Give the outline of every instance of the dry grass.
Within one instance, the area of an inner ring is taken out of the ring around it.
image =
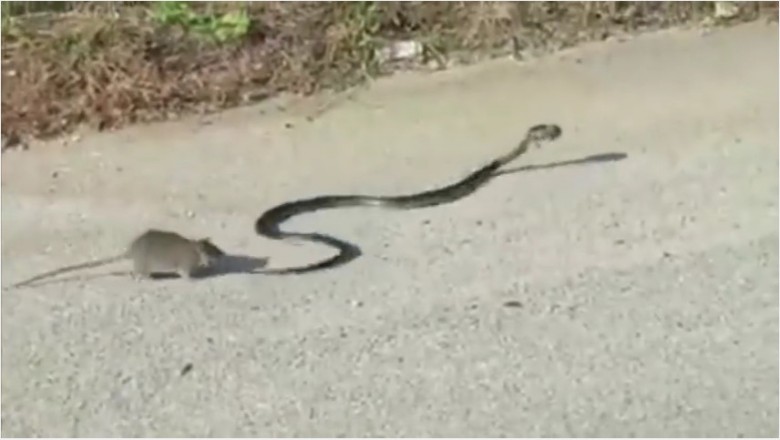
[[[236,40],[220,43],[199,37],[184,26],[164,26],[150,13],[155,4],[120,3],[40,2],[58,4],[56,13],[34,13],[31,2],[3,2],[2,59],[2,130],[4,136],[45,137],[60,134],[84,123],[98,129],[112,128],[135,122],[159,120],[187,113],[213,111],[263,99],[282,91],[306,94],[325,88],[344,87],[393,69],[376,58],[377,50],[391,40],[412,39],[422,42],[428,53],[463,59],[522,51],[549,51],[614,34],[698,22],[713,15],[713,2],[528,2],[506,3],[484,2],[213,2],[193,4],[196,11],[213,15],[236,10],[246,11],[251,26]],[[777,3],[743,2],[736,22],[777,15]]]

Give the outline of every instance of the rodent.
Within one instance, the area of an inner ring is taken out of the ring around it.
[[[211,267],[217,260],[225,255],[224,251],[212,243],[209,238],[197,239],[189,239],[177,233],[154,229],[150,229],[136,237],[125,252],[115,256],[61,268],[41,274],[15,284],[10,287],[21,287],[44,278],[75,270],[95,267],[127,259],[131,259],[133,263],[132,277],[136,279],[147,278],[154,274],[177,274],[183,278],[189,279],[199,270]]]

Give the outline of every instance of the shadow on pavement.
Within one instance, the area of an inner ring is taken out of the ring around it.
[[[280,275],[299,274],[336,268],[351,262],[363,254],[361,249],[356,245],[332,236],[321,233],[306,233],[306,235],[331,246],[338,250],[337,256],[326,260],[326,266],[319,263],[305,266],[293,272],[288,272],[290,268],[283,268],[257,271],[252,273],[271,275]],[[554,162],[538,165],[529,165],[507,169],[493,173],[491,179],[499,176],[521,172],[549,169],[566,166],[580,165],[618,161],[627,158],[628,154],[620,152],[610,152],[587,156],[579,159]]]
[[[227,254],[213,267],[192,276],[194,280],[236,274],[254,274],[273,275],[277,273],[282,273],[285,269],[277,269],[263,270],[269,259],[242,255],[233,255]],[[551,169],[560,167],[619,161],[627,158],[628,154],[619,152],[611,152],[587,156],[579,159],[554,162],[537,165],[527,165],[499,171],[493,174],[492,178],[515,173]],[[326,270],[345,265],[359,257],[362,253],[359,247],[353,244],[325,234],[315,233],[321,240],[339,250],[338,258],[334,260],[332,265],[316,270]],[[118,271],[104,274],[84,275],[77,275],[30,284],[30,286],[77,280],[89,280],[111,276],[123,276],[130,277],[131,271]],[[178,275],[154,275],[152,279],[163,279],[178,278]]]

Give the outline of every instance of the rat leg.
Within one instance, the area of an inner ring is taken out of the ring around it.
[[[151,276],[148,266],[143,260],[142,258],[137,258],[133,260],[133,269],[131,277],[134,281],[139,282]]]
[[[180,268],[177,272],[180,277],[180,278],[185,279],[190,282],[193,278],[192,272],[193,271],[188,268]]]

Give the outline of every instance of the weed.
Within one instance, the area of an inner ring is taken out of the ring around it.
[[[360,65],[360,70],[365,78],[369,78],[379,72],[379,69],[376,54],[381,45],[378,35],[380,30],[381,20],[376,2],[361,1],[348,3],[347,14],[346,20],[348,29],[353,29],[350,44],[354,49],[356,57],[359,61]]]
[[[447,61],[486,55],[509,55],[513,45],[529,51],[548,51],[620,32],[630,32],[696,22],[713,11],[712,2],[245,2],[56,2],[2,1],[2,134],[44,137],[61,134],[83,123],[99,128],[117,127],[135,122],[161,120],[180,114],[229,108],[284,91],[301,94],[356,85],[393,68],[383,64],[377,55],[390,42],[413,41],[423,45],[423,59],[436,59],[443,68]],[[740,22],[766,15],[777,17],[777,2],[740,2]]]
[[[186,2],[178,1],[163,1],[155,4],[151,12],[152,19],[166,26],[181,26],[184,30],[220,43],[239,40],[249,33],[251,21],[246,10],[231,11],[221,15],[211,14],[203,14],[193,11]]]

